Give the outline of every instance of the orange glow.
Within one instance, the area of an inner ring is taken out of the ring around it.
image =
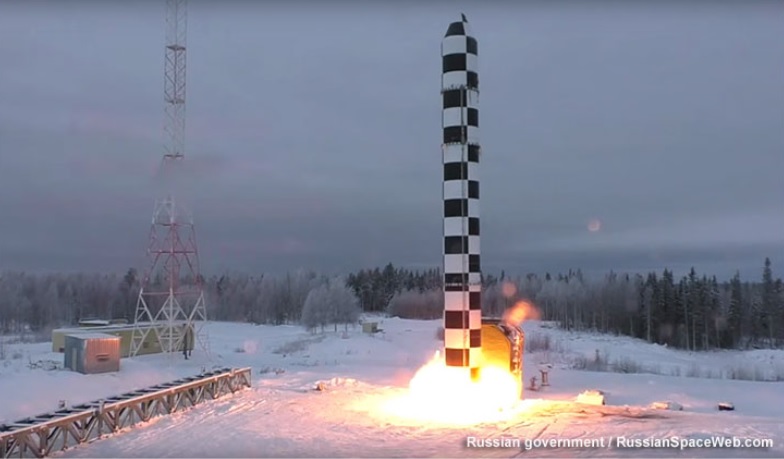
[[[540,316],[539,310],[532,304],[526,301],[518,301],[516,304],[509,308],[504,312],[503,321],[515,327],[520,327],[523,322],[527,320],[538,320]]]
[[[411,380],[408,393],[387,403],[385,409],[390,414],[424,422],[464,425],[501,421],[509,418],[521,400],[521,384],[514,375],[505,369],[496,367],[483,367],[479,381],[472,382],[468,368],[448,367],[437,352],[435,357],[420,369]]]
[[[593,218],[595,219],[591,219],[588,223],[587,228],[590,232],[596,232],[600,230],[602,226],[602,224],[600,220],[596,218]]]
[[[382,401],[378,411],[386,417],[396,417],[424,425],[438,424],[464,426],[505,421],[530,412],[531,404],[521,399],[523,383],[520,375],[515,375],[506,367],[496,366],[492,364],[482,366],[479,381],[472,381],[469,368],[452,367],[446,366],[444,359],[437,351],[435,357],[418,370],[410,382],[408,392]],[[539,319],[541,315],[538,309],[528,301],[518,301],[504,312],[503,322],[514,327],[520,327],[524,321]],[[503,288],[505,293],[516,294],[505,284]]]
[[[511,282],[504,282],[502,285],[502,293],[505,298],[510,298],[514,296],[517,292],[517,288],[515,284]]]

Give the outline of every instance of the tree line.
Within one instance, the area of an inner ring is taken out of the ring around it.
[[[538,306],[543,320],[551,320],[570,330],[588,330],[633,336],[650,342],[691,350],[724,348],[777,347],[784,343],[784,287],[780,278],[774,279],[770,259],[765,259],[760,281],[742,281],[737,273],[731,280],[720,282],[713,276],[699,275],[694,269],[678,280],[670,270],[645,274],[623,274],[611,272],[599,279],[587,279],[579,269],[564,273],[510,277],[505,274],[483,276],[483,314],[495,317],[519,300],[527,300]],[[389,264],[382,268],[364,269],[343,277],[329,277],[303,270],[279,275],[226,273],[203,279],[210,319],[222,321],[239,321],[273,325],[300,324],[311,330],[356,323],[361,312],[382,313],[405,318],[440,319],[443,310],[442,277],[439,269],[411,270]],[[134,268],[123,274],[65,274],[35,275],[8,271],[0,276],[0,332],[47,331],[53,327],[72,325],[85,318],[123,318],[133,321],[140,284],[140,275]],[[163,286],[160,276],[153,279],[153,288]]]

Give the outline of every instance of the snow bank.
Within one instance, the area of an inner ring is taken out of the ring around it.
[[[605,399],[605,395],[603,391],[597,390],[587,390],[580,393],[576,398],[576,402],[579,403],[594,405],[598,405],[602,406],[606,404]]]

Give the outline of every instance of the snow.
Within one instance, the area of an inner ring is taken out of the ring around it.
[[[539,372],[540,365],[552,364],[549,386],[526,392],[524,400],[494,421],[470,425],[407,416],[402,408],[410,379],[441,346],[436,334],[441,321],[419,321],[373,317],[383,332],[368,335],[359,328],[312,334],[297,326],[257,326],[248,324],[210,323],[208,327],[213,358],[210,362],[196,350],[189,361],[178,355],[151,355],[123,360],[120,373],[87,375],[61,370],[63,354],[51,353],[51,344],[6,344],[7,359],[0,362],[0,423],[56,409],[60,400],[75,404],[199,373],[204,367],[253,367],[253,388],[172,416],[158,418],[108,438],[57,454],[64,457],[514,457],[524,455],[536,457],[676,457],[782,457],[784,453],[784,382],[745,381],[729,378],[775,379],[781,373],[784,351],[689,353],[628,338],[560,330],[547,323],[527,322],[523,325],[532,351],[526,353],[524,382]],[[693,442],[722,439],[772,439],[772,449],[697,448],[682,450],[670,448],[618,448],[619,437],[631,440]],[[467,438],[491,440],[518,439],[521,448],[467,448]],[[549,447],[522,450],[547,440],[614,443],[606,448],[571,443],[568,450]],[[606,406],[576,403],[577,395],[590,390],[602,391]],[[602,372],[570,369],[577,363],[595,361],[597,354],[608,363]],[[736,411],[717,411],[720,402],[732,402]],[[549,351],[540,346],[545,336],[549,341]]]
[[[651,403],[651,408],[656,409],[665,410],[682,411],[683,407],[679,403],[671,401],[660,401]]]
[[[89,326],[101,326],[110,325],[110,321],[104,320],[100,320],[97,319],[93,320],[86,320],[80,321],[81,326],[82,325]]]
[[[104,333],[88,332],[83,333],[79,333],[72,335],[76,338],[80,340],[103,339],[119,339],[119,337],[112,335]]]
[[[575,402],[583,404],[597,405],[601,406],[606,404],[605,399],[604,393],[599,390],[593,389],[592,390],[588,390],[581,392],[577,397]]]

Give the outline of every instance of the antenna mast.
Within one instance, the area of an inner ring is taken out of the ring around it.
[[[166,31],[164,85],[165,116],[164,131],[165,138],[163,158],[158,177],[164,186],[166,197],[157,201],[153,213],[148,250],[150,265],[144,276],[138,298],[130,353],[131,357],[152,352],[158,347],[165,353],[183,352],[187,358],[197,342],[209,358],[209,345],[205,329],[206,313],[203,279],[199,269],[199,261],[193,219],[173,196],[183,182],[182,169],[185,156],[186,46],[187,28],[187,0],[166,0]]]

